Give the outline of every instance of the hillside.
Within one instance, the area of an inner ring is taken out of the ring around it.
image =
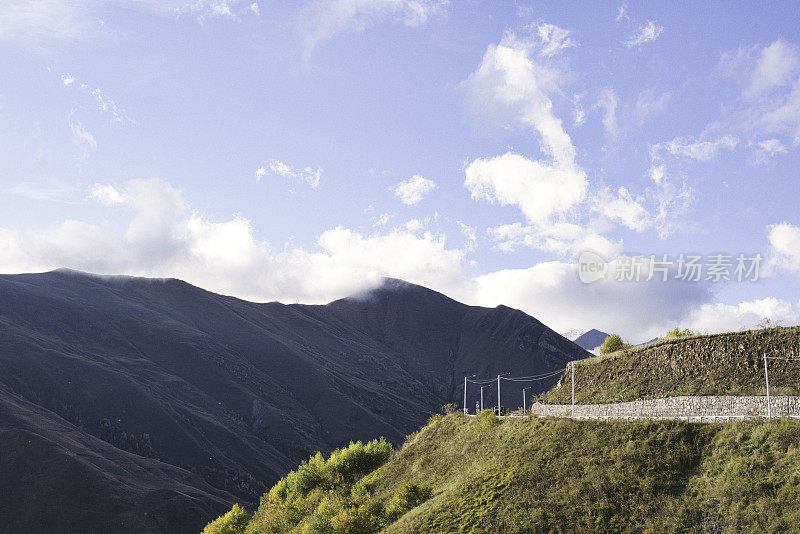
[[[800,460],[800,425],[796,422],[709,424],[693,424],[681,422],[601,423],[536,418],[499,420],[488,410],[475,419],[458,414],[434,417],[429,425],[413,435],[376,471],[350,482],[338,475],[343,458],[355,458],[353,447],[326,462],[321,458],[313,459],[266,494],[252,520],[239,511],[237,530],[222,531],[223,523],[232,524],[231,516],[208,527],[204,533],[237,532],[360,533],[541,532],[800,532],[800,510],[796,505],[800,492],[800,478],[795,470]],[[357,457],[382,461],[379,445],[371,445],[372,455],[364,451]]]
[[[575,365],[575,398],[580,403],[609,402],[680,395],[765,395],[763,353],[778,350],[773,356],[787,356],[800,354],[800,327],[780,327],[768,329],[660,340],[645,346],[633,348],[579,362]],[[797,395],[800,391],[800,361],[785,361],[770,359],[769,372],[771,393],[777,395]],[[562,403],[571,402],[571,376],[568,370],[558,383],[565,387],[556,387],[544,396],[545,402]]]
[[[193,473],[227,503],[233,494],[242,502],[254,502],[263,491],[314,450],[329,451],[354,439],[366,440],[381,436],[397,444],[446,402],[461,402],[464,374],[533,374],[565,367],[566,362],[589,354],[522,312],[504,307],[491,309],[466,306],[431,290],[394,280],[367,294],[321,306],[252,303],[211,293],[180,281],[121,277],[100,277],[67,271],[40,274],[0,276],[0,385],[47,415],[70,425],[69,433],[81,435],[82,445],[94,452],[105,445]],[[41,485],[19,484],[4,478],[5,490],[18,496],[29,516],[42,519],[31,530],[55,528],[42,513],[44,488],[63,485],[62,471],[43,472]],[[97,514],[114,517],[131,497],[109,477],[97,477],[97,492],[105,490],[112,502]],[[178,501],[165,501],[163,514],[188,513],[207,521],[210,503],[187,508]],[[78,516],[95,505],[87,499],[63,511]],[[9,418],[2,430],[21,432],[21,418]],[[70,450],[70,445],[59,442],[61,433],[51,434],[52,449]],[[23,466],[31,451],[15,446]],[[519,392],[510,387],[503,391],[513,399]],[[540,388],[552,387],[554,381],[540,383]]]
[[[76,532],[115,533],[124,531],[148,533],[153,532],[197,532],[204,524],[203,518],[221,513],[231,506],[235,499],[231,494],[214,488],[195,474],[158,461],[123,451],[82,431],[54,414],[32,404],[0,386],[0,495],[0,525],[3,532],[47,533],[54,532]]]

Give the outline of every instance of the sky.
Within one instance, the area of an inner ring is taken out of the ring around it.
[[[559,332],[597,328],[639,343],[677,327],[709,332],[800,323],[800,215],[797,210],[800,155],[800,7],[796,2],[772,2],[769,9],[747,3],[598,2],[592,3],[456,0],[314,0],[297,2],[218,0],[0,0],[0,273],[41,272],[63,267],[95,273],[179,278],[209,290],[250,300],[321,303],[360,292],[391,276],[429,287],[468,304],[520,308]]]

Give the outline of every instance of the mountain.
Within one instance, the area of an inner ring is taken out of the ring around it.
[[[585,333],[585,331],[577,329],[574,329],[569,331],[562,334],[562,336],[574,342],[575,340]]]
[[[329,532],[335,534],[381,532],[385,534],[475,532],[487,533],[530,532],[654,533],[671,532],[797,532],[800,516],[797,504],[800,482],[796,469],[800,458],[800,425],[797,421],[700,424],[681,421],[597,422],[531,418],[497,418],[489,410],[471,419],[459,414],[433,417],[427,426],[409,437],[396,453],[387,456],[378,443],[358,451],[351,447],[326,460],[318,456],[278,483],[251,518],[239,510],[239,522],[247,524],[245,532]],[[346,480],[336,476],[341,470],[343,457],[371,458],[370,466]],[[218,534],[245,530],[228,530],[230,515],[209,525],[202,534]]]
[[[221,514],[234,503],[235,497],[208,484],[195,474],[159,461],[142,457],[119,449],[100,439],[83,432],[58,416],[0,387],[0,476],[0,529],[4,532],[146,532],[196,533],[204,526],[203,517]]]
[[[590,330],[581,334],[573,339],[573,342],[579,346],[589,351],[593,351],[601,346],[609,334],[595,329]]]
[[[530,376],[565,368],[566,362],[587,357],[588,353],[526,314],[504,306],[490,309],[464,305],[426,288],[391,279],[373,291],[322,306],[255,303],[211,293],[177,280],[95,276],[69,271],[0,276],[0,385],[13,397],[61,424],[65,430],[51,433],[38,454],[10,443],[22,466],[61,451],[63,458],[74,458],[75,444],[60,441],[70,435],[81,436],[80,447],[109,460],[94,463],[93,485],[67,513],[84,514],[101,494],[108,504],[95,512],[109,523],[136,498],[125,488],[157,487],[177,478],[159,466],[178,469],[192,490],[181,495],[198,495],[193,507],[184,506],[180,498],[163,500],[159,518],[185,511],[198,521],[223,501],[254,502],[266,488],[314,450],[329,451],[352,440],[368,440],[382,435],[395,444],[420,426],[446,402],[463,403],[463,376],[493,377],[501,373]],[[58,530],[41,508],[49,506],[42,492],[66,484],[61,470],[46,471],[38,486],[3,477],[4,494],[15,493],[30,521],[27,532]],[[133,454],[142,470],[159,479],[157,484],[128,470],[135,483],[119,485],[113,472],[103,470],[103,464],[126,465],[111,454]],[[546,391],[558,377],[529,383],[502,383],[503,405],[520,406],[522,386],[533,385],[528,395]],[[21,435],[33,431],[37,418],[9,417],[3,429]],[[493,385],[484,393],[487,404],[497,403]],[[472,408],[480,390],[471,385],[468,402]],[[140,530],[121,526],[115,532]]]

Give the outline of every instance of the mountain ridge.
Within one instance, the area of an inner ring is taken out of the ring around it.
[[[196,473],[206,484],[246,502],[256,500],[266,487],[315,450],[329,451],[352,440],[366,440],[382,436],[397,444],[445,403],[463,401],[463,375],[493,376],[508,371],[520,376],[563,368],[569,360],[585,358],[589,354],[518,309],[470,307],[427,288],[392,279],[368,292],[322,305],[255,303],[209,292],[177,279],[94,276],[70,270],[38,274],[0,275],[0,383],[20,397],[65,420],[82,432],[129,452]],[[521,384],[503,385],[503,404],[515,407],[521,403]],[[553,385],[554,380],[541,382],[530,394]],[[474,388],[468,392],[470,409],[478,395]],[[493,391],[487,393],[487,402],[496,402]],[[12,485],[3,490],[20,491]]]

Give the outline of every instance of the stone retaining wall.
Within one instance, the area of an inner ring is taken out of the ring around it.
[[[576,404],[574,418],[579,419],[618,419],[627,420],[644,419],[659,420],[672,419],[699,420],[703,421],[760,418],[766,418],[768,413],[767,398],[763,396],[676,396],[672,397],[603,404]],[[771,396],[772,416],[776,418],[788,416],[793,417],[800,417],[800,396]],[[531,407],[532,415],[543,417],[571,417],[571,405],[534,403]]]

